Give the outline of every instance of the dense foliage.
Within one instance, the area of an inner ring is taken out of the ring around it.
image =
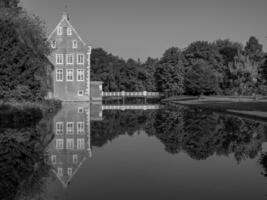
[[[98,49],[93,49],[91,59],[91,79],[97,81],[103,81],[103,90],[106,91],[151,91],[156,91],[155,84],[154,76],[155,66],[157,62],[157,59],[148,58],[146,62],[144,63],[130,59],[126,61],[116,56],[109,54],[100,48],[96,48]]]
[[[50,65],[47,58],[50,52],[50,49],[46,38],[46,34],[44,24],[39,17],[29,14],[20,7],[19,6],[19,0],[0,0],[0,76],[0,99],[8,100],[12,99],[33,101],[42,100],[51,86],[51,82],[48,70]]]
[[[92,80],[100,80],[104,82],[104,91],[140,91],[144,90],[151,91],[158,91],[167,96],[178,95],[182,94],[195,95],[203,94],[208,95],[246,95],[261,94],[265,95],[267,91],[267,73],[266,69],[267,65],[267,56],[263,51],[258,39],[251,36],[245,46],[239,43],[228,40],[218,40],[211,43],[206,41],[197,41],[192,43],[186,48],[183,51],[176,47],[172,47],[166,50],[162,57],[159,59],[148,58],[145,62],[136,61],[132,59],[126,61],[121,58],[109,54],[102,49],[94,49],[92,55]]]

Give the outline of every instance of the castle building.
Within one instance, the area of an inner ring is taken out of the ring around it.
[[[48,98],[58,99],[64,101],[83,101],[98,100],[102,100],[102,82],[90,82],[90,72],[91,68],[90,64],[91,56],[91,47],[85,43],[71,24],[69,18],[68,14],[65,12],[62,17],[62,18],[56,27],[52,32],[48,38],[50,44],[53,51],[49,58],[51,62],[55,67],[51,75],[53,82],[53,89],[48,93]]]

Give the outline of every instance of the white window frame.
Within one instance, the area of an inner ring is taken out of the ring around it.
[[[63,73],[63,69],[56,69],[56,81],[61,82],[63,81],[63,77],[64,77]]]
[[[68,82],[73,81],[74,81],[74,70],[72,69],[66,69],[66,81],[70,81]],[[71,76],[71,80],[70,78]]]
[[[56,148],[57,150],[61,150],[64,149],[64,140],[62,139],[56,139]]]
[[[82,150],[85,149],[85,140],[82,138],[78,138],[77,141],[77,148],[78,150]]]
[[[63,122],[56,122],[56,135],[63,135],[64,130],[64,126]]]
[[[63,65],[64,63],[64,55],[62,54],[56,54],[56,64],[59,65]]]
[[[77,134],[84,134],[85,133],[85,129],[84,122],[77,122]]]
[[[66,127],[66,133],[69,134],[74,134],[74,122],[67,122]],[[70,124],[71,126],[72,127],[69,126]]]
[[[56,41],[55,40],[51,40],[51,48],[55,49],[56,47]]]
[[[60,26],[58,26],[57,29],[57,35],[61,35],[59,36],[63,35],[63,28]]]
[[[73,65],[74,63],[74,55],[72,54],[66,54],[66,64],[69,65]],[[71,57],[71,61],[69,60]]]
[[[68,27],[67,30],[67,35],[70,36],[72,35],[72,31],[71,27]]]
[[[77,81],[80,82],[84,81],[85,77],[84,69],[77,69]]]
[[[84,65],[85,61],[85,57],[84,54],[77,54],[77,64],[80,65]],[[79,56],[82,56],[82,61],[80,62]]]
[[[72,43],[72,45],[73,49],[77,49],[78,45],[78,41],[77,40],[73,40]]]
[[[84,96],[84,90],[78,90],[78,96]]]
[[[71,150],[74,149],[74,139],[72,138],[67,138],[66,143],[66,148],[67,150]]]

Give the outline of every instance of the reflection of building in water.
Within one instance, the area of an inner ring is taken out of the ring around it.
[[[92,156],[91,147],[91,136],[90,121],[95,121],[102,120],[102,110],[143,110],[156,109],[160,108],[156,105],[124,105],[120,106],[116,105],[109,105],[103,106],[101,102],[87,103],[63,103],[62,108],[53,119],[53,129],[55,136],[53,141],[49,144],[50,161],[53,167],[54,172],[65,188],[69,184],[72,178],[87,158]]]
[[[101,104],[81,104],[69,103],[67,104],[63,104],[61,109],[58,114],[54,117],[53,124],[53,128],[55,135],[54,139],[49,146],[50,160],[54,168],[54,172],[62,183],[64,187],[66,187],[79,168],[83,163],[87,157],[91,157],[91,153],[90,128],[90,120],[102,120],[102,113]]]

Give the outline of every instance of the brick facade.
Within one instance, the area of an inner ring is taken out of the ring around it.
[[[63,101],[89,101],[94,99],[101,100],[103,95],[98,96],[102,93],[102,82],[95,82],[91,85],[90,78],[90,66],[91,46],[86,45],[77,32],[73,27],[70,22],[67,14],[64,13],[61,20],[54,30],[50,35],[48,39],[53,50],[51,56],[49,57],[50,61],[54,64],[55,68],[51,75],[53,80],[53,90],[48,97],[52,98],[59,99]],[[90,95],[91,87],[93,87],[94,94],[97,94],[97,97]]]

